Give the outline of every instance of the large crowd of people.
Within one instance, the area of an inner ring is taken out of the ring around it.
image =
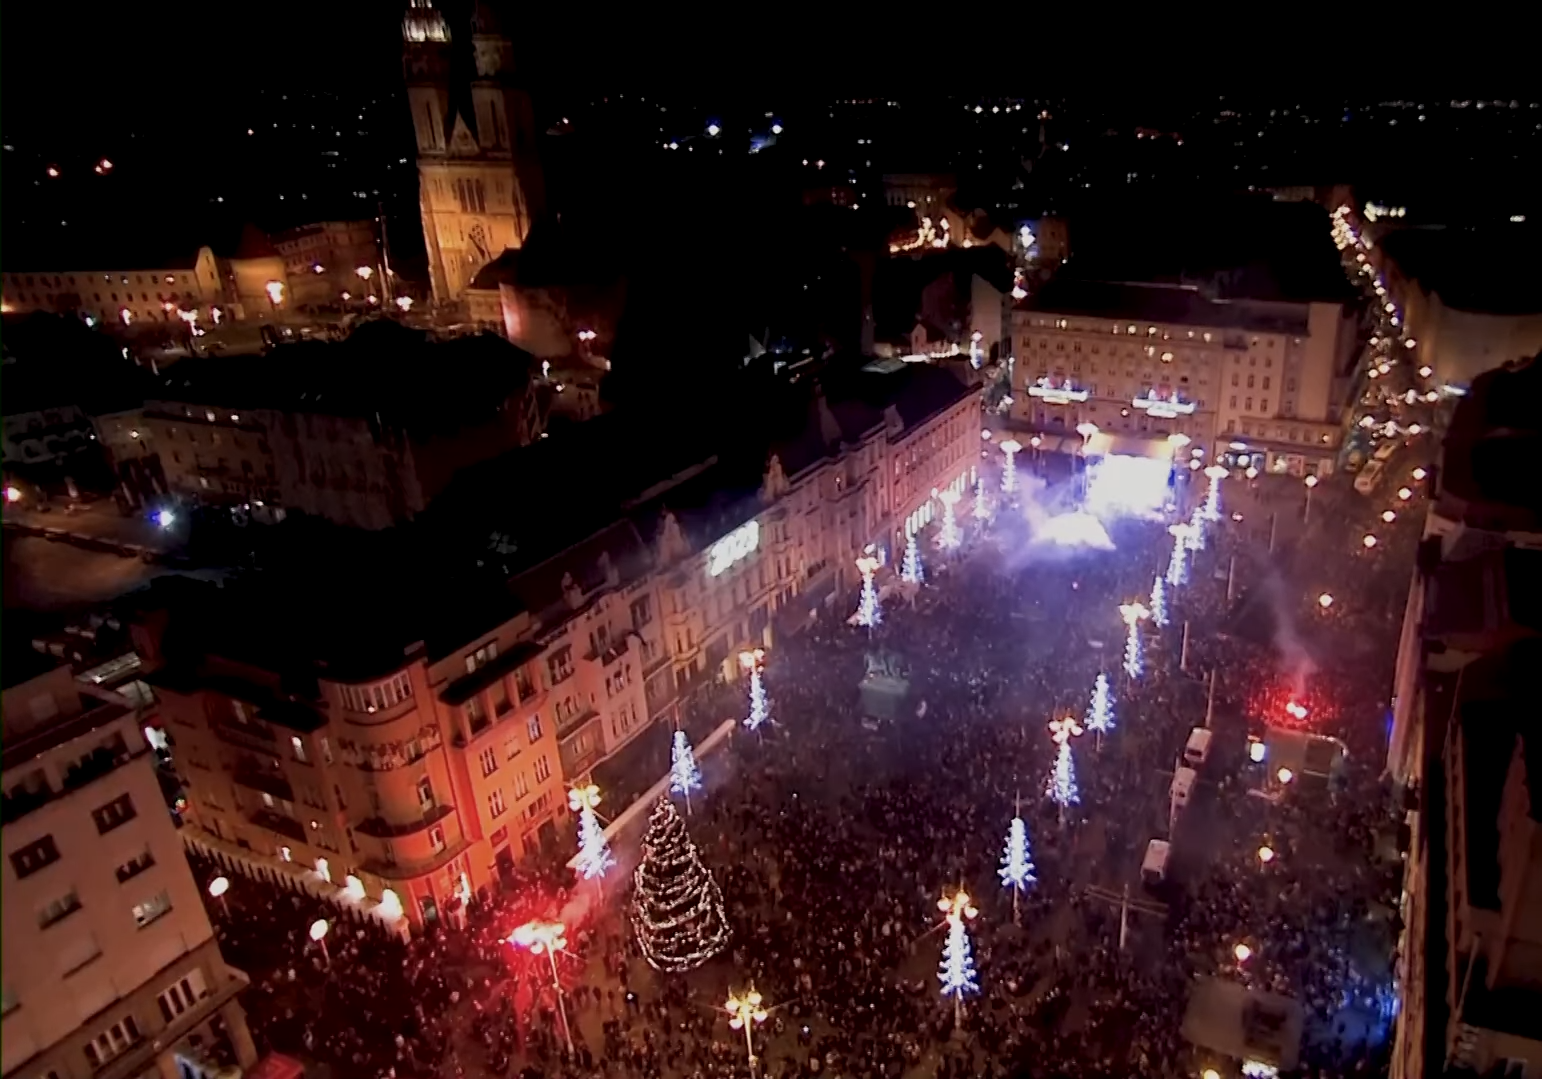
[[[1116,605],[1147,595],[1172,545],[1164,524],[1130,517],[1111,526],[1115,551],[1037,549],[1020,514],[1001,506],[995,521],[948,555],[926,548],[928,582],[913,598],[890,603],[876,629],[852,627],[839,609],[778,640],[767,661],[774,723],[767,738],[742,737],[703,760],[708,789],[696,798],[688,829],[721,884],[734,936],[729,952],[692,975],[657,975],[641,961],[626,925],[627,881],[618,878],[570,931],[565,1002],[575,1048],[569,1053],[547,967],[503,943],[511,925],[572,910],[572,885],[559,868],[532,875],[470,910],[466,927],[443,927],[404,943],[369,925],[339,922],[324,955],[306,934],[320,901],[247,881],[229,893],[230,910],[212,909],[229,961],[254,973],[246,1007],[259,1045],[322,1061],[348,1077],[506,1074],[653,1079],[749,1073],[744,1039],[725,1022],[722,988],[754,983],[772,1010],[755,1033],[759,1075],[775,1077],[1193,1076],[1217,1059],[1184,1038],[1184,1009],[1197,979],[1218,978],[1294,999],[1305,1013],[1297,1074],[1324,1077],[1374,1073],[1384,1065],[1394,864],[1376,857],[1393,815],[1381,768],[1398,611],[1369,599],[1407,569],[1387,546],[1372,556],[1328,529],[1309,555],[1265,551],[1229,514],[1214,526],[1186,584],[1168,592],[1171,625],[1148,629],[1142,678],[1120,672],[1124,633]],[[1260,681],[1306,682],[1347,754],[1320,794],[1282,790],[1247,760],[1247,735],[1262,735],[1270,717],[1253,714]],[[1098,672],[1114,681],[1116,728],[1073,743],[1081,798],[1064,816],[1044,796],[1053,748],[1045,724],[1056,715],[1083,713]],[[940,896],[963,886],[981,909],[970,925],[980,990],[956,1010],[938,991]],[[1168,785],[1190,729],[1206,721],[1208,672],[1215,671],[1214,748],[1195,800],[1171,821]],[[996,875],[1009,822],[1021,805],[1038,877],[1016,909]],[[872,715],[859,690],[872,656],[903,670],[909,693],[888,715]],[[1172,838],[1171,878],[1149,892],[1139,870],[1152,837]],[[1268,631],[1252,633],[1236,616],[1268,595]],[[731,686],[702,705],[723,718],[741,704],[742,686]],[[617,837],[623,864],[635,858],[636,835]],[[1316,602],[1327,581],[1338,592],[1331,612]],[[1181,622],[1189,623],[1187,670],[1180,669]],[[1129,888],[1136,910],[1102,899]],[[1281,654],[1281,626],[1300,647]],[[1270,487],[1248,497],[1267,507]]]

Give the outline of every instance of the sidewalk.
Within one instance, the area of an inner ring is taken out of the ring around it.
[[[71,511],[62,502],[46,513],[30,507],[6,506],[3,521],[4,527],[96,550],[119,550],[134,554],[162,554],[175,545],[179,534],[176,529],[163,529],[145,514],[123,516],[112,498],[88,503],[77,503]]]

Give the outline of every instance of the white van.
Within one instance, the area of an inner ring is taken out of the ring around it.
[[[1197,769],[1206,762],[1211,745],[1212,731],[1202,727],[1192,728],[1183,752],[1183,758],[1186,763]]]
[[[1197,774],[1193,768],[1179,766],[1176,770],[1170,789],[1170,796],[1174,810],[1184,808],[1191,798],[1197,778]]]
[[[1146,885],[1153,886],[1163,882],[1166,878],[1170,849],[1169,842],[1159,839],[1151,839],[1148,844],[1141,870],[1142,878]]]

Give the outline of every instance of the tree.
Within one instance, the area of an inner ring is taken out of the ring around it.
[[[674,804],[666,797],[655,804],[643,842],[642,858],[635,872],[631,915],[634,932],[644,957],[656,969],[670,973],[692,970],[723,951],[730,939],[720,889],[699,855]]]

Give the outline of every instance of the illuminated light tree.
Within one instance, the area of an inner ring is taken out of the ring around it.
[[[978,914],[968,894],[962,890],[939,900],[939,909],[946,915],[947,935],[943,948],[938,973],[942,994],[954,1000],[956,1026],[962,1022],[963,996],[979,992],[979,987],[966,923]]]
[[[1206,549],[1205,522],[1203,507],[1195,507],[1190,519],[1186,545],[1190,551],[1200,551]]]
[[[858,609],[855,616],[857,624],[870,629],[880,624],[882,619],[881,610],[875,583],[875,576],[879,563],[876,558],[866,555],[855,560],[862,577],[862,583]]]
[[[1085,720],[1085,727],[1094,733],[1100,745],[1102,735],[1115,728],[1110,683],[1106,674],[1098,673]]]
[[[616,863],[596,814],[597,807],[601,799],[598,787],[592,784],[581,787],[575,787],[569,791],[569,807],[578,814],[578,869],[585,880],[600,878]]]
[[[986,493],[984,476],[978,476],[975,481],[972,515],[977,522],[983,523],[991,519],[991,511]]]
[[[1220,493],[1220,482],[1228,475],[1228,471],[1225,467],[1218,465],[1212,465],[1204,471],[1210,481],[1205,502],[1202,508],[1204,519],[1211,522],[1218,522],[1221,518]]]
[[[1021,817],[1020,798],[1017,809],[1010,824],[1003,855],[998,873],[1003,886],[1013,890],[1013,923],[1019,922],[1019,898],[1022,892],[1036,883],[1035,867],[1032,860],[1026,825]]]
[[[924,583],[925,576],[916,535],[912,532],[907,539],[901,570],[901,576],[904,581],[918,585]]]
[[[1177,587],[1187,582],[1187,552],[1186,541],[1187,525],[1173,525],[1169,530],[1174,536],[1174,545],[1165,577],[1167,585]]]
[[[661,798],[654,808],[643,840],[641,861],[635,871],[631,919],[636,940],[645,959],[658,971],[683,972],[698,967],[727,948],[730,933],[718,884],[703,863],[672,801]]]
[[[1150,609],[1153,622],[1157,627],[1165,627],[1168,623],[1168,616],[1165,597],[1165,586],[1163,578],[1159,576],[1155,578],[1150,598]]]
[[[939,531],[937,543],[940,548],[946,551],[956,550],[961,542],[961,536],[956,517],[955,507],[960,498],[958,492],[951,489],[940,491],[938,497],[943,506],[943,516]]]
[[[1140,623],[1150,616],[1150,611],[1144,606],[1138,603],[1120,605],[1119,612],[1127,627],[1127,636],[1124,657],[1124,670],[1131,679],[1138,679],[1143,671],[1143,651],[1140,630]]]
[[[768,700],[763,681],[764,649],[757,649],[742,651],[739,656],[741,664],[747,671],[749,676],[749,708],[743,724],[748,730],[757,731],[770,717]]]
[[[1049,723],[1052,739],[1057,745],[1057,756],[1046,787],[1046,796],[1058,805],[1060,825],[1064,825],[1066,807],[1079,803],[1079,792],[1069,740],[1084,733],[1081,725],[1070,715]]]
[[[1011,497],[1016,491],[1017,487],[1015,465],[1015,458],[1022,448],[1021,444],[1014,439],[1009,439],[999,444],[1005,456],[1001,485],[1004,494]]]
[[[687,811],[691,812],[691,792],[702,788],[701,773],[695,761],[694,752],[684,731],[678,729],[674,732],[671,756],[671,792],[682,796],[686,799]]]

